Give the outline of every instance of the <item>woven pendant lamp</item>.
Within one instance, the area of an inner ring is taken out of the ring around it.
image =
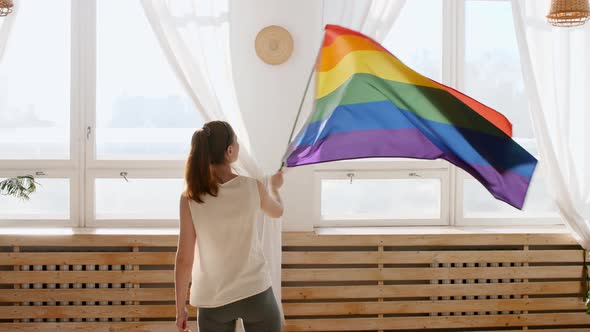
[[[547,16],[548,21],[551,25],[559,27],[570,27],[582,25],[590,19],[590,5],[589,0],[552,0],[551,5],[550,12]]]
[[[13,4],[12,0],[0,0],[0,17],[6,16],[11,13],[12,13]]]

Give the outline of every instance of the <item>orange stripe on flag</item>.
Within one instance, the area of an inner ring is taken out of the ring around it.
[[[389,53],[386,49],[377,43],[370,39],[355,35],[342,35],[337,38],[328,46],[322,48],[320,54],[319,62],[316,68],[317,71],[328,71],[333,68],[347,55],[351,52],[362,50],[371,50]]]

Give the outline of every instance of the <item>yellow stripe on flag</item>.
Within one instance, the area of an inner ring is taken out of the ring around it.
[[[326,72],[318,72],[318,79],[316,91],[316,98],[319,99],[331,93],[344,83],[353,75],[357,73],[362,73],[371,74],[382,79],[417,85],[434,88],[441,89],[441,86],[435,82],[419,74],[408,67],[392,55],[381,51],[354,51],[345,56],[334,68]]]

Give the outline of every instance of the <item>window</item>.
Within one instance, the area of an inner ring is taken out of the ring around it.
[[[510,1],[465,1],[465,35],[464,92],[504,114],[513,124],[513,136],[519,138],[534,138],[533,131],[529,115],[520,63],[520,59],[513,22],[511,5]]]
[[[30,200],[22,200],[11,197],[0,196],[0,220],[2,220],[2,225],[23,227],[34,226],[75,226],[76,207],[71,204],[71,196],[72,189],[76,187],[78,181],[63,171],[52,170],[47,173],[37,173],[33,170],[23,170],[23,174],[34,174],[38,183],[36,192],[32,194]],[[21,172],[9,171],[3,171],[0,174],[0,181],[10,177],[21,175]]]
[[[546,185],[542,178],[536,179],[542,173],[536,172],[531,183],[527,196],[523,210],[521,211],[502,202],[493,198],[491,194],[476,180],[472,178],[465,178],[463,181],[463,192],[467,194],[464,196],[463,215],[464,219],[474,219],[479,221],[472,221],[471,224],[480,223],[486,223],[484,220],[488,218],[487,223],[491,223],[496,224],[500,223],[500,219],[505,219],[508,224],[522,223],[517,219],[533,219],[535,223],[539,223],[547,218],[546,222],[552,223],[553,219],[558,217],[555,206],[551,198],[544,189]]]
[[[332,163],[315,166],[316,205],[314,209],[314,225],[318,227],[345,226],[429,225],[444,225],[449,223],[449,177],[450,171],[449,164],[443,161],[433,161],[398,158],[392,159],[375,158]],[[440,82],[447,80],[443,75],[443,7],[444,1],[440,0],[406,1],[391,31],[381,44],[411,68],[428,77]],[[348,174],[353,174],[351,180]]]
[[[178,198],[183,189],[183,166],[194,130],[202,126],[203,121],[171,69],[145,16],[140,2],[104,0],[86,3],[63,0],[52,1],[30,0],[23,2],[11,35],[10,44],[0,65],[0,178],[34,173],[40,185],[29,201],[20,201],[12,197],[0,196],[0,226],[31,226],[146,227],[153,226],[176,227],[178,217]],[[96,22],[96,29],[87,25]],[[80,182],[82,173],[86,177]]]
[[[522,212],[496,199],[474,178],[462,170],[444,161],[410,161],[406,159],[391,159],[387,160],[365,159],[366,160],[345,162],[346,167],[331,164],[316,166],[315,226],[352,226],[445,224],[456,225],[497,225],[550,224],[561,223],[555,206],[547,192],[542,166],[539,165],[533,178]],[[514,139],[531,153],[537,155],[536,146],[520,64],[520,57],[514,28],[510,1],[497,0],[491,1],[479,0],[449,1],[426,0],[406,2],[391,31],[382,44],[410,67],[428,77],[460,90],[506,115],[513,124]],[[419,174],[434,171],[440,181],[426,177],[407,177],[409,173]],[[402,177],[399,172],[403,169],[410,169]],[[355,174],[351,183],[346,174]],[[375,167],[379,162],[389,166]],[[450,210],[444,207],[452,203]]]
[[[20,200],[12,197],[0,196],[0,226],[78,226],[79,180],[79,170],[76,165],[77,151],[72,143],[76,136],[73,124],[77,117],[71,110],[72,89],[71,39],[71,2],[67,0],[48,1],[32,0],[20,2],[19,14],[12,27],[10,38],[0,63],[0,179],[22,175],[35,175],[39,185],[29,201]]]
[[[11,31],[11,36],[0,66],[0,153],[2,159],[21,160],[70,160],[70,0],[49,1],[31,0],[20,3],[20,12]]]
[[[463,84],[465,93],[488,105],[505,115],[513,123],[513,138],[522,146],[538,158],[535,140],[526,97],[516,36],[513,23],[511,3],[507,1],[490,1],[470,0],[465,2],[465,54]],[[536,170],[531,183],[524,206],[522,211],[497,200],[472,177],[461,171],[457,178],[459,190],[463,197],[463,205],[458,207],[458,224],[488,224],[559,223],[557,209],[548,194],[542,168],[540,164]]]
[[[383,46],[407,65],[421,74],[442,83],[443,23],[442,13],[443,5],[443,0],[423,0],[421,1],[407,1],[404,6],[391,31],[383,42]]]
[[[69,206],[69,179],[59,178],[55,179],[38,179],[39,187],[47,190],[40,190],[34,199],[28,204],[20,206],[18,201],[12,200],[4,200],[0,201],[0,217],[3,219],[35,219],[42,216],[43,218],[61,220],[69,219],[70,215]]]
[[[316,172],[316,185],[319,191],[320,203],[318,207],[319,221],[315,226],[380,226],[396,224],[440,225],[447,223],[443,207],[448,205],[446,197],[442,192],[442,188],[447,185],[447,178],[439,173],[431,171],[413,172],[394,171],[382,172]]]
[[[8,47],[0,63],[0,178],[35,173],[41,185],[28,203],[0,195],[0,226],[162,227],[177,226],[178,198],[183,188],[183,168],[193,130],[202,126],[203,120],[169,65],[138,0],[125,1],[107,0],[86,2],[66,0],[23,0]],[[315,226],[454,225],[538,224],[559,222],[557,210],[546,193],[546,184],[541,165],[535,174],[523,212],[493,198],[487,190],[469,175],[446,162],[403,159],[372,159],[312,165],[299,193],[314,195],[309,214]],[[407,1],[383,45],[410,67],[430,78],[456,88],[502,112],[513,122],[515,140],[536,155],[535,137],[529,116],[509,0],[470,0],[458,1],[422,0]],[[585,55],[580,51],[572,61],[583,61]],[[572,84],[572,93],[582,93]],[[228,109],[234,110],[232,102],[227,100]]]
[[[203,121],[172,71],[150,26],[139,1],[97,0],[97,49],[96,110],[96,158],[103,160],[137,159],[146,160],[180,160],[186,158],[191,137],[195,129],[201,126]]]
[[[102,226],[115,227],[119,224],[134,225],[139,227],[154,226],[177,227],[179,198],[184,186],[184,179],[175,177],[174,171],[167,174],[158,174],[158,177],[170,176],[170,178],[150,178],[152,171],[135,171],[125,175],[125,178],[108,171],[99,171],[96,175],[90,176],[88,180],[88,187],[94,188],[95,198],[93,203],[94,215],[88,215],[87,219],[92,226]]]
[[[139,1],[102,0],[97,2],[96,62],[96,105],[91,117],[95,119],[96,135],[87,142],[87,149],[94,152],[87,164],[86,194],[88,203],[92,208],[86,210],[86,225],[91,226],[101,226],[116,227],[121,225],[143,227],[156,226],[177,227],[179,194],[183,191],[183,163],[188,153],[191,137],[195,129],[202,126],[203,121],[184,89],[173,73],[144,13]]]

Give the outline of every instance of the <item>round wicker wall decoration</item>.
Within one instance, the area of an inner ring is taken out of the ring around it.
[[[259,58],[266,63],[273,65],[278,65],[287,61],[290,57],[293,50],[293,40],[291,35],[287,30],[282,27],[273,25],[264,28],[257,34],[255,42],[255,49]]]

